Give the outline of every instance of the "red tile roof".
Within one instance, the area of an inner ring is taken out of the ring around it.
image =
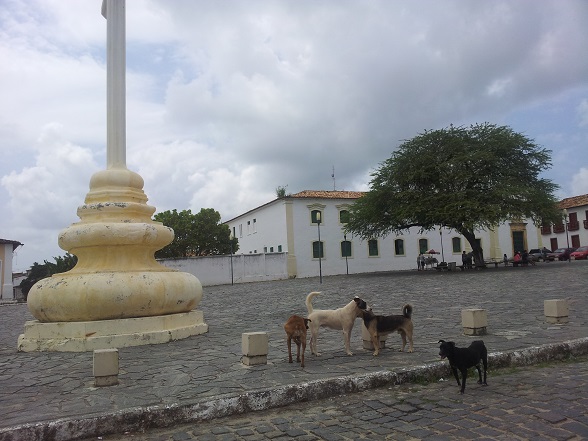
[[[558,204],[558,209],[566,209],[578,207],[588,205],[588,194],[577,196],[562,199]]]
[[[295,198],[312,198],[335,199],[357,199],[364,195],[366,192],[352,191],[325,191],[321,190],[317,191],[311,190],[305,190],[298,193],[290,195],[290,197]]]

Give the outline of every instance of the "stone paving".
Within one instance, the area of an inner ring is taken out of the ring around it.
[[[452,377],[431,384],[409,384],[380,388],[333,398],[296,404],[251,415],[226,417],[209,421],[138,433],[129,433],[102,437],[106,441],[178,441],[182,440],[217,441],[248,440],[299,441],[322,440],[336,441],[355,440],[439,441],[448,440],[578,440],[588,439],[588,358],[583,358],[572,363],[552,363],[546,367],[529,367],[496,371],[489,378],[487,387],[471,382],[463,396],[457,393],[458,387]]]
[[[462,335],[460,310],[468,308],[482,308],[488,312],[488,335],[483,337],[490,352],[504,352],[588,337],[588,300],[586,294],[588,261],[542,263],[526,268],[503,267],[461,272],[413,271],[326,277],[321,285],[318,278],[205,287],[201,308],[210,333],[167,344],[120,349],[120,385],[95,389],[92,374],[92,353],[16,353],[16,342],[26,320],[32,319],[25,305],[0,306],[0,439],[6,439],[16,426],[37,423],[48,425],[58,419],[80,419],[149,407],[171,407],[225,397],[229,399],[254,391],[267,390],[348,375],[357,376],[437,362],[437,341],[441,338],[465,345],[473,338]],[[319,338],[320,357],[310,356],[307,348],[306,367],[288,363],[283,324],[291,314],[306,315],[304,300],[309,291],[323,291],[313,302],[316,309],[341,307],[356,295],[363,297],[379,314],[399,313],[405,303],[412,303],[415,328],[415,353],[397,353],[400,337],[392,334],[379,358],[362,348],[360,322],[356,322],[352,338],[353,357],[345,354],[342,335],[339,331],[321,330]],[[241,363],[241,333],[266,330],[270,336],[268,365],[247,367]],[[543,300],[567,298],[570,305],[569,323],[553,326],[544,321]]]

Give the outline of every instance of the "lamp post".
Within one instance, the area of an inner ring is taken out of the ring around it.
[[[567,209],[564,209],[563,211],[564,217],[564,221],[565,221],[564,225],[566,234],[567,246],[568,250],[570,247],[569,241],[568,224],[568,213]],[[571,262],[570,256],[568,254],[568,262]]]
[[[445,262],[444,255],[443,242],[442,227],[440,227],[439,230],[441,244],[441,248],[442,260],[444,264]]]
[[[349,252],[347,238],[345,233],[344,235],[344,245],[345,243],[344,249],[345,253],[346,269],[346,273],[348,276],[348,256]]]
[[[234,283],[233,261],[233,236],[231,233],[230,238],[230,259],[231,279],[231,285],[235,284]]]
[[[321,260],[322,248],[320,234],[321,213],[322,212],[318,211],[316,213],[316,217],[318,233],[318,246],[319,266],[319,274],[320,282],[322,285],[322,264]]]

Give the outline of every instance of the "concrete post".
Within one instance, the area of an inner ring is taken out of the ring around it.
[[[544,300],[544,314],[548,323],[556,324],[559,323],[568,323],[569,309],[567,300],[563,299],[555,299],[551,300]]]
[[[242,334],[242,363],[249,366],[263,364],[267,364],[268,345],[269,341],[268,334],[265,332],[251,332]]]
[[[485,310],[481,309],[467,309],[462,311],[462,324],[465,335],[485,335],[487,332],[487,315]]]
[[[94,351],[93,362],[93,374],[95,378],[95,386],[99,387],[117,385],[118,381],[119,366],[118,349],[102,349]]]

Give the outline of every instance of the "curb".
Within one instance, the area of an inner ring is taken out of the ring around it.
[[[237,395],[227,395],[205,400],[163,406],[159,405],[130,408],[115,412],[91,415],[81,418],[67,418],[44,422],[26,424],[0,429],[0,441],[68,441],[96,436],[128,432],[137,432],[153,428],[162,428],[177,424],[193,423],[233,415],[285,406],[290,404],[326,398],[385,386],[424,381],[433,382],[450,375],[449,365],[444,360],[434,363],[392,371],[381,371],[360,375],[351,375],[287,385],[276,388],[258,390]],[[559,343],[536,346],[519,350],[489,354],[489,364],[494,369],[509,367],[519,367],[553,361],[559,361],[588,354],[588,337]]]

